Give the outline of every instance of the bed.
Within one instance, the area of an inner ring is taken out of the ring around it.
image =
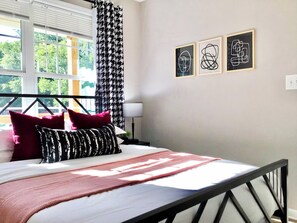
[[[92,223],[92,222],[223,222],[271,222],[271,216],[278,216],[282,222],[287,222],[287,188],[288,160],[282,159],[262,167],[257,167],[233,161],[210,158],[210,161],[197,166],[191,166],[171,175],[162,176],[106,190],[102,192],[76,198],[51,205],[31,215],[26,221],[27,223],[76,222]],[[120,153],[72,159],[51,163],[40,163],[40,159],[29,159],[10,162],[0,163],[0,187],[28,178],[32,179],[67,172],[80,175],[88,175],[94,178],[100,177],[108,171],[100,171],[103,165],[132,161],[131,166],[138,162],[133,159],[141,159],[146,156],[149,161],[157,154],[172,153],[168,149],[134,145],[120,145]],[[44,107],[41,97],[56,98],[63,104],[61,98],[76,98],[79,106],[84,107],[79,99],[88,99],[81,96],[62,96],[1,94],[0,97],[12,98],[0,111],[1,115],[19,98],[34,98],[25,111],[27,111],[37,103],[41,101]],[[3,201],[4,193],[0,189],[0,200]],[[99,170],[94,171],[93,167],[99,165]],[[6,206],[1,205],[0,210],[5,210]],[[88,109],[82,108],[83,112],[88,113]],[[0,214],[0,222],[8,222],[3,220]],[[67,109],[65,105],[61,105],[62,109]],[[177,153],[178,156],[189,155]],[[154,172],[162,172],[157,168]],[[91,170],[85,171],[90,166]],[[50,113],[50,109],[44,108]]]

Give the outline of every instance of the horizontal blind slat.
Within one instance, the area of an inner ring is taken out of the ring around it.
[[[58,30],[63,30],[70,33],[75,33],[84,36],[92,37],[92,23],[91,14],[90,17],[84,16],[80,16],[76,14],[65,11],[59,11],[44,7],[42,7],[39,5],[33,5],[33,20],[34,24],[41,25],[50,27],[55,28]]]
[[[60,8],[57,3],[57,7],[45,6],[44,4],[36,3],[31,4],[29,0],[21,0],[25,2],[21,2],[14,0],[0,0],[0,11],[3,11],[3,16],[10,16],[11,12],[11,18],[16,17],[12,14],[24,16],[24,19],[29,19],[31,9],[32,11],[32,18],[33,23],[42,26],[55,28],[58,30],[62,30],[71,34],[72,33],[86,37],[92,38],[92,16],[90,11],[90,15],[80,14],[76,12],[72,12],[71,9],[67,10]],[[20,16],[19,19],[23,19]]]
[[[13,14],[22,16],[25,18],[23,19],[29,19],[29,9],[30,5],[28,3],[24,2],[20,2],[13,0],[0,0],[0,10],[8,13],[4,15],[8,17],[10,12],[12,15],[11,14],[12,19],[14,17]]]

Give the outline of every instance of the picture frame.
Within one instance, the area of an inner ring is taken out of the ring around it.
[[[189,43],[191,44],[182,45],[175,48],[175,78],[190,77],[195,76],[195,72],[196,54],[195,43]]]
[[[255,53],[254,46],[254,35],[255,31],[256,30],[252,29],[247,31],[231,34],[226,37],[226,71],[229,72],[243,70],[250,70],[255,68],[255,63],[254,65],[255,58],[254,51]]]
[[[198,42],[198,46],[199,50],[198,53],[199,58],[198,65],[199,69],[198,70],[198,74],[201,75],[218,74],[222,73],[222,37],[217,37],[215,38],[209,39]]]

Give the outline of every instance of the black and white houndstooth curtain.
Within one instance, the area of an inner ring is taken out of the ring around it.
[[[124,69],[123,46],[123,10],[121,6],[116,6],[111,2],[100,0],[98,0],[94,6],[97,15],[96,38],[96,59],[97,81],[95,94],[98,98],[96,101],[96,113],[109,110],[111,113],[113,123],[120,128],[124,128],[123,106],[124,98]]]

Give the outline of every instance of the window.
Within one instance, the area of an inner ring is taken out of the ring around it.
[[[5,93],[21,93],[21,78],[16,76],[8,75],[0,75],[0,92]],[[16,100],[11,108],[16,111],[21,111],[22,102],[21,100]],[[9,98],[0,98],[0,108],[6,105],[10,100]],[[4,113],[7,114],[8,114],[8,112]]]
[[[17,21],[0,18],[0,67],[1,69],[12,70],[22,70],[22,55],[21,34],[20,21]]]
[[[78,75],[82,77],[90,77],[94,75],[94,68],[93,43],[92,41],[63,34],[56,32],[48,31],[44,29],[36,28],[34,29],[35,51],[35,68],[37,72],[43,72],[59,74],[67,74]]]
[[[56,95],[62,94],[63,95],[94,95],[95,84],[94,83],[95,74],[94,69],[93,43],[89,40],[84,39],[61,33],[40,28],[34,28],[34,48],[35,68],[38,78],[38,93]],[[52,106],[59,106],[54,100],[45,99],[45,101]],[[44,111],[41,107],[38,111]]]
[[[92,37],[92,22],[91,9],[83,8],[69,3],[53,0],[49,6],[42,2],[17,1],[5,0],[1,0],[0,7],[0,93],[21,93],[63,95],[95,95],[95,79],[94,58]],[[22,103],[28,105],[28,101],[21,100],[14,102],[15,110],[21,110]],[[53,101],[49,101],[49,106],[61,109],[57,103]],[[9,99],[0,99],[0,108],[6,104]],[[44,110],[42,108],[38,108],[41,114]],[[90,104],[89,111],[94,110]]]
[[[3,72],[0,72],[0,92],[5,93],[22,93],[22,78],[19,76],[15,76],[11,74],[23,71],[22,70],[22,55],[21,26],[21,22],[18,20],[14,20],[10,19],[0,18],[0,70]],[[22,100],[17,100],[13,105],[12,109],[19,111],[21,110]],[[0,98],[0,107],[2,107],[11,100],[7,98]]]
[[[35,28],[34,30],[35,50],[35,68],[36,72],[54,73],[59,74],[68,74],[68,47],[72,47],[67,45],[67,37],[63,35],[56,33]]]
[[[90,76],[94,74],[94,51],[93,44],[92,42],[81,39],[79,39],[79,74],[82,76]]]

